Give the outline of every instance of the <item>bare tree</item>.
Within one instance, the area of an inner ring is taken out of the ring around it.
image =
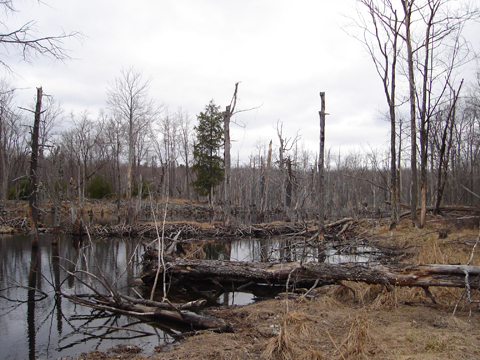
[[[417,159],[417,141],[416,108],[415,85],[415,74],[413,54],[414,52],[412,44],[412,16],[414,9],[414,4],[415,0],[401,0],[401,2],[404,14],[404,19],[403,23],[404,27],[404,33],[403,38],[406,44],[407,54],[408,76],[409,92],[410,114],[411,146],[411,170],[412,174],[411,179],[411,220],[417,220],[418,188]]]
[[[300,136],[298,132],[294,138],[288,138],[284,137],[283,132],[283,122],[277,121],[276,129],[279,140],[279,168],[281,179],[281,201],[283,202],[285,211],[289,212],[291,207],[292,197],[293,178],[292,167],[292,162],[291,157],[286,154],[289,152],[295,146],[296,146],[300,139]]]
[[[175,176],[177,161],[179,154],[179,126],[177,114],[172,114],[167,111],[159,118],[158,122],[159,130],[162,135],[161,152],[163,155],[166,177],[166,192],[170,198],[175,195]]]
[[[421,205],[420,228],[425,225],[427,201],[427,171],[429,135],[430,123],[441,104],[447,101],[444,97],[448,97],[448,90],[455,81],[455,74],[463,66],[473,59],[469,44],[460,36],[467,21],[478,18],[479,14],[478,10],[471,7],[467,2],[458,7],[452,6],[452,0],[428,0],[415,5],[415,16],[423,21],[416,21],[416,33],[420,34],[415,37],[414,63],[417,69],[420,83],[416,88],[416,95],[418,99],[418,104],[420,143],[420,169]]]
[[[117,213],[120,209],[120,195],[122,191],[121,175],[120,168],[121,163],[120,159],[124,146],[122,139],[125,134],[125,127],[118,121],[114,117],[108,116],[105,114],[101,114],[101,117],[105,117],[104,121],[105,125],[104,130],[101,135],[102,137],[101,142],[106,156],[108,160],[107,165],[110,171],[109,172],[111,176],[112,183],[115,184],[115,188],[117,199]]]
[[[5,19],[0,20],[0,24],[3,30],[0,34],[0,44],[8,55],[15,57],[18,56],[24,61],[30,62],[35,58],[41,56],[63,61],[71,59],[69,53],[64,47],[64,41],[73,38],[82,39],[82,34],[78,32],[74,32],[66,33],[62,31],[60,34],[51,36],[42,36],[37,32],[35,20],[29,21],[18,28],[10,29],[7,23],[8,16],[12,15],[18,11],[15,6],[13,0],[1,0],[0,6],[3,10]],[[4,59],[0,59],[0,64],[8,71],[12,71],[10,65]]]
[[[100,141],[104,126],[103,122],[93,120],[87,111],[83,111],[80,115],[70,114],[73,124],[73,128],[62,133],[62,146],[65,150],[71,161],[76,163],[78,199],[81,205],[86,194],[86,189],[88,181],[105,165],[105,161],[100,161],[99,150],[102,146]]]
[[[367,0],[359,0],[359,3],[365,6],[369,16],[368,20],[363,17],[360,12],[360,21],[356,23],[364,30],[363,34],[363,38],[359,38],[372,58],[375,67],[378,74],[381,79],[385,95],[389,110],[389,118],[391,126],[390,157],[390,188],[391,214],[390,219],[392,228],[398,220],[397,191],[396,138],[396,82],[397,62],[400,49],[399,40],[399,33],[402,20],[398,18],[397,12],[390,0],[379,1]]]
[[[417,215],[418,192],[417,159],[417,120],[419,120],[421,174],[421,210],[420,227],[425,223],[427,195],[427,170],[429,122],[441,102],[456,69],[468,62],[469,44],[461,39],[460,34],[465,22],[478,17],[478,11],[468,6],[452,6],[452,0],[401,0],[399,4],[389,0],[358,0],[367,10],[369,17],[368,21],[359,13],[361,19],[355,23],[364,30],[364,37],[360,39],[373,59],[376,69],[382,80],[390,112],[391,132],[391,223],[395,222],[397,217],[395,200],[397,192],[395,155],[396,107],[396,82],[397,62],[404,60],[407,68],[408,94],[410,109],[410,127],[411,149],[410,154],[411,176],[411,218],[416,221]],[[397,7],[401,4],[402,16],[398,15]],[[402,51],[406,52],[405,57],[401,58]],[[407,45],[403,49],[402,44]]]
[[[38,247],[38,207],[37,202],[38,180],[37,168],[38,164],[39,136],[39,128],[41,113],[43,92],[41,87],[37,89],[37,100],[34,115],[34,124],[31,133],[31,158],[29,176],[29,196],[30,218],[30,230],[32,235],[32,247]]]
[[[21,119],[19,114],[16,112],[14,103],[15,97],[15,90],[6,82],[3,79],[0,83],[0,200],[6,200],[10,175],[15,164],[15,153],[20,145],[19,143],[23,137],[21,133],[20,126]]]
[[[129,212],[131,208],[132,178],[132,170],[134,158],[135,144],[138,139],[139,135],[145,128],[150,126],[154,118],[159,112],[154,100],[149,97],[149,92],[151,81],[149,80],[144,81],[140,72],[131,66],[130,68],[121,70],[121,75],[115,79],[114,83],[110,84],[107,93],[108,98],[107,105],[116,119],[126,124],[128,131],[128,155],[126,195],[129,202]],[[129,222],[131,217],[128,216]]]
[[[180,108],[177,112],[177,117],[179,128],[180,154],[184,162],[185,166],[185,188],[186,198],[190,200],[190,163],[192,154],[193,134],[193,129],[191,125],[190,120],[188,113],[183,111]]]

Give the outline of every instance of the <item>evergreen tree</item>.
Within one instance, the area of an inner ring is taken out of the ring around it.
[[[222,157],[218,155],[223,144],[223,114],[218,106],[212,101],[206,106],[204,111],[197,115],[198,124],[194,129],[196,133],[196,140],[193,153],[194,157],[194,164],[192,168],[197,176],[196,180],[192,182],[192,186],[200,196],[209,196],[209,201],[211,204],[212,198],[211,198],[215,187],[222,183],[224,179],[224,166]]]

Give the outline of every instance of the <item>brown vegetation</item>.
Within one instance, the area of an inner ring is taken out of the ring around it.
[[[265,300],[246,306],[234,306],[209,310],[210,314],[223,318],[234,326],[234,333],[219,334],[208,331],[197,332],[172,348],[158,348],[159,353],[148,359],[348,359],[469,359],[480,357],[478,346],[480,332],[479,291],[473,291],[470,304],[465,297],[463,289],[440,287],[430,288],[430,296],[421,288],[395,287],[389,292],[384,286],[345,281],[314,289],[305,296],[307,289],[283,295],[278,299]],[[478,237],[478,218],[448,218],[435,217],[430,218],[425,229],[420,230],[410,220],[402,220],[394,230],[390,231],[387,224],[374,226],[366,221],[356,228],[357,236],[365,232],[380,246],[402,249],[404,253],[403,260],[411,264],[431,263],[442,264],[466,264],[469,260]],[[84,359],[111,359],[119,357],[143,359],[137,354],[110,355],[97,352],[80,357]],[[480,254],[476,251],[471,265],[480,266]]]

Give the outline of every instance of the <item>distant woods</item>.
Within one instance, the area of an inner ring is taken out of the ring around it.
[[[33,127],[33,107],[19,108],[14,87],[4,80],[0,81],[0,200],[28,199],[34,190],[40,212],[50,203],[73,202],[80,207],[89,198],[116,199],[117,211],[133,211],[133,201],[145,199],[157,201],[174,198],[204,202],[226,217],[241,212],[256,213],[258,220],[278,219],[290,221],[318,218],[321,200],[325,218],[372,216],[388,216],[394,224],[403,213],[422,224],[427,213],[441,213],[446,205],[480,206],[480,75],[461,78],[466,74],[474,74],[475,52],[461,35],[466,23],[480,18],[478,9],[452,5],[450,0],[402,0],[395,4],[386,0],[357,0],[357,12],[353,18],[358,38],[364,45],[373,62],[385,94],[385,116],[391,127],[391,133],[384,146],[377,148],[366,147],[346,153],[328,146],[329,121],[334,121],[335,113],[327,118],[325,126],[326,147],[322,174],[319,174],[318,149],[307,149],[296,129],[288,128],[279,120],[276,125],[277,136],[260,141],[247,158],[235,157],[234,139],[230,140],[229,123],[234,108],[218,106],[212,100],[200,113],[193,116],[181,108],[173,111],[152,96],[149,80],[133,67],[123,69],[108,87],[106,108],[96,115],[87,110],[66,114],[46,88],[42,104],[42,112],[38,128],[37,187],[30,187],[31,134]],[[312,112],[311,121],[318,124],[318,116]],[[318,197],[321,183],[324,193]]]
[[[52,201],[75,201],[80,205],[88,198],[104,198],[127,199],[129,157],[131,161],[131,197],[156,199],[177,198],[195,201],[207,201],[210,196],[212,205],[220,211],[224,202],[223,161],[221,156],[223,145],[223,114],[212,101],[195,120],[182,109],[172,112],[166,108],[148,117],[139,116],[131,128],[129,118],[105,111],[95,116],[86,111],[78,113],[64,114],[52,97],[44,98],[42,118],[39,125],[38,180],[38,205],[41,209]],[[298,134],[288,135],[284,125],[277,123],[277,138],[257,146],[247,160],[233,157],[229,184],[231,212],[254,212],[262,217],[275,214],[277,219],[292,220],[312,219],[318,216],[317,192],[318,184],[318,154],[305,149]],[[446,103],[430,121],[427,179],[427,205],[432,212],[438,202],[438,190],[442,191],[441,205],[480,205],[480,168],[479,85],[468,90],[456,100],[455,111]],[[324,170],[325,200],[325,217],[333,219],[345,216],[390,216],[390,149],[386,148],[362,150],[345,154],[340,151],[326,148]],[[1,199],[25,199],[28,192],[28,174],[30,162],[30,130],[33,124],[33,115],[19,110],[15,103],[15,92],[4,81],[0,90],[0,179]],[[411,179],[408,123],[401,121],[401,132],[397,135],[398,167],[398,194],[400,213],[408,211],[411,200]],[[60,120],[69,125],[59,132],[54,131]],[[313,113],[311,121],[319,121]],[[211,129],[206,120],[213,120]]]

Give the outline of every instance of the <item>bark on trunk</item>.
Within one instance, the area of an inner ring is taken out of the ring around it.
[[[407,47],[408,68],[409,80],[409,90],[410,112],[411,138],[411,169],[412,173],[411,188],[411,219],[416,222],[417,219],[418,189],[417,164],[417,141],[416,118],[415,80],[414,75],[413,51],[411,37],[411,20],[413,1],[402,0],[405,16],[405,39]]]
[[[227,105],[224,115],[224,142],[225,140],[224,149],[224,165],[225,169],[224,192],[224,223],[230,224],[231,210],[231,195],[230,193],[231,189],[230,185],[231,169],[231,158],[230,129],[230,125],[231,107]]]
[[[42,93],[42,87],[37,88],[37,98],[34,123],[31,140],[31,158],[29,180],[29,196],[30,218],[30,227],[32,235],[32,245],[37,246],[37,239],[36,237],[38,229],[38,222],[37,187],[38,180],[37,178],[38,156],[39,146],[38,142],[39,134],[39,128],[41,111]]]
[[[217,286],[224,284],[239,286],[253,282],[258,284],[277,285],[286,285],[288,280],[290,285],[305,286],[311,286],[319,279],[321,284],[335,283],[342,280],[364,282],[370,284],[384,284],[390,289],[394,286],[412,286],[427,287],[434,286],[457,287],[465,287],[465,275],[480,275],[480,267],[476,266],[448,265],[422,265],[399,269],[395,269],[380,265],[371,267],[359,264],[331,264],[311,262],[302,264],[298,262],[280,263],[263,263],[201,260],[191,261],[180,259],[170,259],[166,265],[168,269],[168,276],[173,283],[178,282],[184,284],[191,282],[197,285],[195,286],[213,284]],[[156,273],[156,268],[146,270],[143,274],[142,279],[145,284],[151,284],[152,276]],[[478,276],[470,278],[470,287],[479,288],[480,280]]]
[[[318,184],[317,191],[319,216],[318,223],[319,233],[319,237],[321,237],[325,230],[324,222],[325,204],[325,197],[324,174],[324,156],[325,134],[325,115],[326,117],[325,108],[325,92],[320,92],[321,104],[321,111],[319,112],[320,120],[320,146],[319,150],[318,173]]]

